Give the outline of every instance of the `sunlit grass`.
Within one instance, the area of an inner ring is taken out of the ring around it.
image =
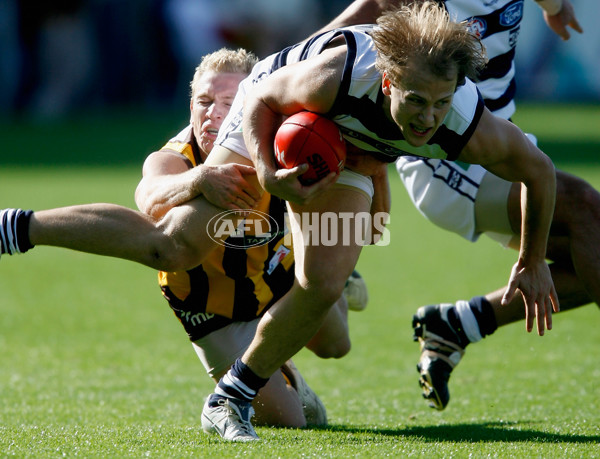
[[[297,430],[258,428],[262,442],[250,445],[228,444],[201,432],[199,416],[203,401],[213,386],[196,357],[183,330],[160,294],[153,270],[129,262],[47,247],[37,247],[28,254],[0,259],[0,451],[3,456],[30,457],[480,457],[600,457],[600,398],[598,357],[600,312],[595,304],[555,316],[554,329],[542,338],[525,332],[522,322],[504,327],[480,343],[471,346],[451,379],[451,402],[444,412],[431,411],[421,397],[415,369],[419,346],[411,340],[410,318],[418,305],[469,298],[504,285],[517,254],[484,239],[474,245],[439,230],[422,218],[409,202],[398,180],[392,175],[393,199],[390,246],[365,248],[358,267],[369,285],[371,301],[366,311],[349,315],[353,350],[339,361],[323,361],[304,350],[296,357],[297,365],[327,405],[331,425],[327,429]],[[116,202],[133,208],[132,194],[139,177],[139,167],[64,167],[5,166],[0,161],[0,207],[42,208],[95,201]],[[593,162],[575,165],[561,162],[560,167],[581,175],[600,189],[600,164]]]

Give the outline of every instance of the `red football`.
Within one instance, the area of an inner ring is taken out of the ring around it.
[[[303,111],[291,116],[284,121],[276,133],[274,144],[276,158],[280,167],[288,169],[304,163],[309,163],[309,170],[298,178],[303,184],[308,185],[317,182],[333,171],[339,174],[342,170],[346,159],[346,147],[342,136],[336,124],[329,119],[311,112]]]

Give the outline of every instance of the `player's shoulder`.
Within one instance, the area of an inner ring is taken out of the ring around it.
[[[168,143],[190,143],[192,138],[192,125],[190,124],[183,129],[169,140]]]
[[[169,140],[160,150],[160,152],[169,153],[177,153],[186,158],[186,160],[190,162],[192,166],[196,166],[200,162],[195,153],[195,138],[194,138],[192,125],[190,124]]]
[[[458,87],[453,98],[451,111],[449,115],[459,118],[465,122],[469,122],[473,119],[481,104],[483,104],[480,94],[475,83],[468,79],[466,79],[464,84]]]

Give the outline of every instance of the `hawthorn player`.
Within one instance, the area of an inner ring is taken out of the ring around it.
[[[15,209],[0,210],[0,253],[24,253],[34,245],[52,245],[106,255],[121,256],[127,246],[135,250],[153,251],[157,240],[169,241],[170,237],[156,221],[171,209],[201,195],[214,198],[214,208],[221,212],[219,205],[233,210],[250,207],[268,214],[283,228],[285,204],[281,199],[257,192],[246,179],[254,175],[254,167],[232,164],[208,168],[204,163],[212,149],[215,135],[226,115],[239,83],[248,73],[255,61],[254,56],[242,50],[234,51],[224,49],[206,56],[198,67],[191,86],[190,124],[145,161],[142,180],[136,192],[136,203],[155,220],[129,209],[108,204],[86,205],[32,212]],[[294,257],[291,248],[285,246],[282,231],[265,244],[243,250],[216,245],[201,265],[189,267],[166,262],[160,255],[150,265],[162,270],[159,280],[163,293],[185,330],[208,374],[217,382],[252,339],[259,318],[294,284]],[[255,404],[259,423],[289,427],[326,424],[326,409],[290,360],[286,362],[261,393]],[[321,358],[341,357],[349,351],[346,299],[341,298],[323,326],[306,346]],[[348,279],[353,309],[365,308],[367,299],[364,282],[355,276]],[[199,222],[199,229],[206,228],[206,222]],[[168,245],[161,244],[161,249],[168,253]],[[193,226],[179,228],[184,233]],[[134,258],[144,263],[150,259]]]

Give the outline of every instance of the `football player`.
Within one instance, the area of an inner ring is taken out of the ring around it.
[[[477,165],[406,156],[397,159],[396,167],[413,203],[424,216],[442,228],[454,232],[470,241],[476,241],[482,233],[506,246],[518,249],[521,221],[520,184],[506,181]],[[414,338],[421,344],[421,358],[418,366],[423,395],[434,409],[443,410],[449,401],[448,381],[453,368],[458,364],[467,344],[478,341],[495,331],[500,326],[525,318],[526,331],[532,331],[536,312],[523,306],[522,298],[518,295],[507,305],[501,305],[506,288],[452,304],[435,304],[420,308],[413,318]],[[556,171],[557,189],[556,202],[546,256],[553,262],[550,266],[562,311],[600,300],[600,241],[600,195],[590,184],[579,178],[561,171]],[[477,86],[483,97],[486,107],[497,116],[508,119],[515,113],[515,67],[514,58],[523,12],[523,1],[503,0],[484,2],[477,0],[440,1],[454,20],[467,22],[472,32],[481,40],[487,51],[488,63],[477,78]],[[582,34],[570,0],[539,0],[548,27],[566,41],[570,36],[568,27]],[[352,22],[373,22],[384,10],[413,2],[406,0],[356,0],[327,28]],[[543,336],[545,327],[551,328],[551,314],[546,322],[537,318],[537,333]]]
[[[519,257],[511,273],[504,301],[509,302],[519,289],[528,307],[536,311],[542,321],[559,305],[545,257],[547,240],[555,199],[555,172],[551,161],[513,124],[491,114],[479,97],[476,87],[467,77],[474,77],[485,62],[481,45],[464,26],[450,21],[448,14],[435,3],[425,2],[386,13],[379,18],[377,27],[360,26],[323,33],[259,62],[250,76],[241,83],[231,111],[224,123],[209,162],[255,164],[259,181],[266,191],[286,199],[293,212],[292,226],[298,228],[314,213],[331,212],[358,214],[372,209],[371,197],[376,183],[371,178],[400,156],[407,154],[479,164],[510,182],[522,182],[523,224]],[[361,248],[358,244],[317,245],[303,238],[302,231],[293,231],[296,257],[296,278],[293,288],[260,321],[253,342],[222,379],[206,403],[202,415],[203,427],[230,440],[253,440],[257,437],[247,416],[243,421],[245,433],[231,435],[222,427],[229,407],[243,413],[260,388],[285,360],[303,346],[314,333],[340,293],[359,256]],[[312,186],[302,186],[296,179],[306,168],[276,169],[273,153],[273,137],[282,115],[290,115],[303,110],[325,114],[336,122],[348,142],[360,149],[360,153],[349,152],[345,169],[336,181],[335,173]]]

